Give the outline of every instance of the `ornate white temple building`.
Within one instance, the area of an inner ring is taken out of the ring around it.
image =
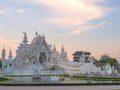
[[[85,60],[85,55],[84,51],[79,61],[81,62],[77,63],[79,62],[73,62],[68,60],[67,53],[62,44],[61,52],[59,53],[56,49],[55,44],[53,47],[46,42],[45,36],[38,35],[36,32],[36,36],[33,39],[31,43],[29,44],[27,39],[27,35],[28,34],[24,33],[23,41],[21,42],[16,51],[16,55],[13,59],[12,55],[12,51],[10,50],[9,54],[8,59],[4,58],[6,57],[6,52],[5,47],[2,51],[2,69],[3,73],[20,74],[32,74],[36,72],[42,74],[47,74],[51,73],[62,74],[76,75],[88,73],[97,73],[106,74],[104,73],[111,74],[112,72],[111,67],[105,67],[105,69],[103,70],[101,70],[101,67],[96,67],[94,63],[93,63],[94,61],[92,57],[89,58],[89,62],[86,63]]]

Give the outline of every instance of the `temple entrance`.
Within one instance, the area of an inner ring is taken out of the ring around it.
[[[45,65],[46,59],[46,57],[45,52],[41,52],[40,54],[39,61],[41,65]]]

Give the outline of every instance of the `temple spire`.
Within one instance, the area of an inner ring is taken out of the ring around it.
[[[12,60],[12,53],[11,49],[10,49],[8,58],[11,60]]]
[[[2,51],[2,70],[4,70],[4,67],[6,58],[4,57],[6,57],[6,53],[5,46]]]
[[[43,39],[45,40],[45,35],[43,35]]]
[[[38,36],[38,31],[36,31],[36,36]]]
[[[56,47],[54,43],[54,51],[56,51]]]
[[[2,51],[2,60],[5,60],[6,54],[5,46]]]
[[[23,43],[26,44],[27,44],[28,40],[27,42],[27,35],[24,31],[23,34],[24,34]]]
[[[61,53],[62,52],[64,52],[64,47],[62,43]]]
[[[67,52],[65,52],[63,44],[62,45],[61,52],[59,56],[60,60],[67,60],[68,59],[67,56]]]

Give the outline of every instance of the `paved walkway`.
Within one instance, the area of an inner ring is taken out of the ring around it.
[[[114,85],[112,86],[0,86],[0,90],[120,90],[120,85]]]

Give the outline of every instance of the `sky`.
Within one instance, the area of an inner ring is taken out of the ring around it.
[[[120,40],[119,42],[120,36],[120,0],[0,0],[0,52],[1,50],[0,55],[4,46],[6,48],[7,56],[10,49],[13,51],[13,56],[15,56],[15,53],[18,46],[21,42],[23,38],[23,36],[22,32],[26,32],[28,37],[29,43],[30,43],[35,35],[36,31],[38,31],[41,35],[45,35],[47,40],[48,44],[54,45],[55,44],[58,51],[60,51],[63,43],[65,49],[68,53],[68,56],[71,61],[73,57],[72,54],[76,51],[88,51],[97,59],[99,59],[101,55],[107,54],[118,59],[119,61],[120,57]]]

